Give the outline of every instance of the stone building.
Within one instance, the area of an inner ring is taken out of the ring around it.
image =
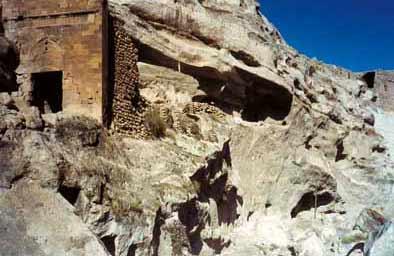
[[[108,103],[107,98],[108,74],[107,55],[107,9],[105,0],[1,0],[3,8],[3,23],[6,36],[15,42],[20,52],[20,64],[17,70],[20,86],[18,95],[31,105],[36,106],[44,113],[62,111],[66,113],[84,114],[100,120],[104,119]]]
[[[379,104],[385,111],[390,112],[394,112],[394,103],[393,105],[394,97],[394,72],[392,71],[378,71],[380,72],[376,72],[376,89],[378,97],[378,102]]]
[[[393,103],[394,97],[394,71],[370,71],[362,75],[362,78],[370,89],[373,90],[376,96],[376,101],[377,105],[381,107],[384,111],[389,112],[394,112],[394,107]]]

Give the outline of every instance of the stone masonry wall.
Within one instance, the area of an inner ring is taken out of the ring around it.
[[[20,89],[16,96],[23,99],[23,101],[29,103],[32,91],[31,74],[52,71],[63,71],[63,112],[87,115],[102,120],[103,90],[105,86],[107,66],[104,62],[104,56],[107,52],[104,41],[106,31],[105,24],[105,0],[3,0],[3,17],[6,36],[16,43],[20,51],[21,63],[17,71],[19,77]]]
[[[378,96],[378,103],[385,111],[390,112],[394,112],[394,103],[393,105],[394,97],[394,72],[378,72],[376,73],[375,84],[375,89]]]
[[[19,16],[40,17],[44,15],[53,15],[54,13],[61,14],[66,14],[78,12],[95,11],[101,8],[102,4],[101,0],[48,0],[32,0],[28,1],[24,0],[2,0],[4,8],[3,15],[5,17],[15,17]]]
[[[138,60],[138,51],[134,44],[132,39],[123,28],[123,24],[114,18],[112,26],[113,28],[113,52],[114,64],[113,71],[114,89],[112,115],[112,125],[116,132],[125,135],[141,139],[148,137],[149,133],[146,128],[144,122],[144,118],[147,107],[147,103],[139,93],[139,76],[137,64]]]

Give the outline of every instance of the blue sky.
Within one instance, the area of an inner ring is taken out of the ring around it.
[[[362,71],[376,69],[389,69],[394,70],[394,0],[274,0],[260,0],[262,13],[277,27],[287,42],[302,53],[328,63],[344,67],[354,71]]]

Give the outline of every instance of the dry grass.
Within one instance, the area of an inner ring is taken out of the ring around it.
[[[160,110],[156,107],[150,107],[152,108],[148,109],[145,115],[145,125],[148,130],[152,135],[153,137],[158,138],[162,138],[166,136],[167,124],[163,119],[160,114]]]

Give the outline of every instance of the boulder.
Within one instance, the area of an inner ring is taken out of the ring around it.
[[[43,120],[42,121],[40,110],[36,107],[32,106],[34,107],[27,108],[24,112],[24,116],[26,125],[27,128],[35,130],[42,130],[44,125]]]
[[[74,214],[73,209],[61,195],[41,188],[39,185],[31,183],[21,183],[9,190],[0,194],[0,220],[1,236],[0,247],[2,253],[6,252],[6,255],[31,255],[40,256],[59,255],[82,256],[94,255],[101,256],[110,256],[100,240],[90,232],[89,228],[82,221],[79,217]]]
[[[9,94],[10,93],[3,92],[5,93],[0,93],[0,105],[1,105],[5,106],[9,108],[13,106],[14,104],[14,102],[12,98]]]
[[[59,115],[55,113],[48,113],[46,114],[42,114],[42,116],[41,116],[44,122],[46,128],[47,127],[52,128],[56,127],[57,122],[59,119]]]

